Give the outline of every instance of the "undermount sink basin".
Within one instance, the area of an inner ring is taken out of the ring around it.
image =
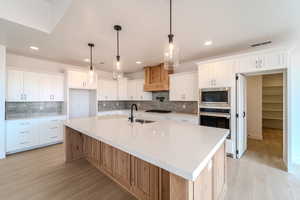
[[[143,124],[150,123],[154,123],[155,121],[148,120],[140,119],[135,119],[135,122]]]

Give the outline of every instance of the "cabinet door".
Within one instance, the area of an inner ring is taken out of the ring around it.
[[[92,75],[89,74],[89,71],[84,77],[85,88],[90,89],[97,89],[98,80],[98,76],[97,73],[95,73]]]
[[[142,79],[140,80],[136,80],[136,94],[137,100],[147,101],[151,101],[152,99],[152,93],[150,92],[144,92],[144,80]]]
[[[101,143],[101,165],[102,169],[108,173],[108,174],[113,175],[113,167],[114,163],[113,162],[114,158],[113,154],[114,148],[111,146],[104,143]]]
[[[157,167],[137,158],[133,157],[132,158],[132,165],[131,163],[132,177],[131,183],[132,185],[132,189],[135,194],[139,199],[156,200],[159,198],[158,192],[159,190],[158,169],[159,171],[158,167]]]
[[[199,66],[198,69],[199,76],[198,76],[199,78],[198,83],[199,81],[199,86],[200,90],[202,88],[208,88],[212,87],[212,76],[213,64],[209,63],[208,64],[204,64]]]
[[[234,71],[235,65],[235,61],[233,60],[226,60],[228,61],[223,61],[215,63],[214,66],[214,87],[232,87],[234,83],[235,78],[235,69]]]
[[[39,95],[40,89],[40,83],[39,85],[40,79],[40,74],[36,73],[28,72],[24,72],[23,75],[23,79],[24,95],[25,101],[40,101],[40,93]]]
[[[68,71],[68,86],[69,88],[82,89],[84,88],[84,82],[86,79],[86,77],[84,73],[80,72],[72,71]]]
[[[114,165],[113,176],[124,186],[129,189],[131,185],[130,174],[130,167],[131,165],[130,160],[130,156],[129,154],[114,148]]]
[[[6,138],[6,151],[8,152],[12,152],[20,150],[25,148],[29,148],[35,146],[39,144],[39,140],[37,123],[34,122],[36,121],[26,120],[17,120],[15,121],[9,121],[7,122],[6,133],[7,137]]]
[[[267,53],[261,56],[262,57],[262,61],[261,66],[263,68],[286,68],[287,66],[287,54],[284,52],[270,52],[272,53]]]
[[[128,100],[128,91],[127,93],[128,88],[127,86],[128,80],[125,78],[118,80],[118,100]]]
[[[8,70],[7,75],[7,83],[6,100],[9,101],[24,101],[23,94],[23,72],[20,71]]]
[[[53,96],[52,97],[52,101],[64,101],[64,77],[62,76],[51,76],[50,79],[51,79],[53,84],[52,87],[52,92],[51,92]]]
[[[117,81],[109,80],[107,83],[107,88],[105,90],[107,93],[110,101],[111,100],[117,100]]]
[[[42,75],[40,78],[40,83],[39,81],[40,87],[40,95],[41,101],[52,101],[53,96],[52,95],[52,90],[53,84],[55,84],[49,75]]]
[[[238,61],[238,72],[240,73],[249,72],[257,70],[256,67],[257,69],[257,58],[254,56],[247,56],[240,58]]]
[[[127,88],[128,96],[128,100],[137,100],[137,96],[136,92],[137,90],[136,85],[136,81],[134,80],[129,80],[127,86],[128,90]]]
[[[97,91],[98,100],[104,100],[105,99],[104,96],[104,92],[103,94],[104,89],[104,85],[102,84],[104,84],[104,80],[100,79],[98,82],[98,86]]]

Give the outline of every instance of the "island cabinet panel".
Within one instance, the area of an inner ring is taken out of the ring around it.
[[[66,127],[65,130],[65,158],[66,162],[69,162],[80,159],[84,157],[83,148],[83,135],[80,133],[70,128]]]
[[[226,156],[225,145],[223,145],[216,153],[214,157],[213,158],[213,194],[214,198],[212,199],[217,200],[222,199],[222,196],[225,192],[227,183],[226,185],[226,168],[227,170],[226,163]]]
[[[101,143],[101,167],[104,171],[110,175],[113,175],[114,159],[114,148],[111,146],[104,143]]]
[[[213,174],[212,165],[212,161],[210,161],[208,165],[201,173],[197,179],[194,183],[194,200],[213,200]]]
[[[132,156],[131,163],[131,178],[132,190],[134,194],[138,199],[145,200],[158,200],[159,198],[159,168],[155,166],[137,158]]]
[[[101,156],[101,142],[96,140],[97,139],[92,138],[88,136],[84,136],[83,141],[83,149],[84,155],[86,159],[87,160],[94,166],[97,168],[101,167],[100,166]]]
[[[128,189],[130,189],[131,185],[131,173],[130,169],[131,165],[131,157],[129,154],[114,148],[113,152],[114,154],[114,162],[113,173],[113,177],[119,181],[121,185],[122,185]]]

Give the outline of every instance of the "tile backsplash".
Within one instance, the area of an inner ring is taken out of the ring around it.
[[[63,112],[63,102],[6,102],[6,119],[14,118],[18,118],[34,116],[41,116],[51,114],[62,114]]]
[[[186,102],[178,101],[169,101],[169,92],[153,92],[152,99],[153,97],[152,101],[99,101],[98,104],[98,111],[108,111],[113,110],[130,109],[131,104],[135,103],[136,104],[137,104],[139,109],[144,110],[157,109],[166,110],[170,110],[174,112],[189,113],[196,114],[197,112],[198,106],[196,101],[184,101]]]

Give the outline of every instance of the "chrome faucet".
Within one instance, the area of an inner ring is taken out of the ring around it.
[[[132,104],[131,107],[131,113],[129,119],[132,124],[134,122],[133,109],[135,106],[135,110],[138,111],[137,105],[136,104]]]

